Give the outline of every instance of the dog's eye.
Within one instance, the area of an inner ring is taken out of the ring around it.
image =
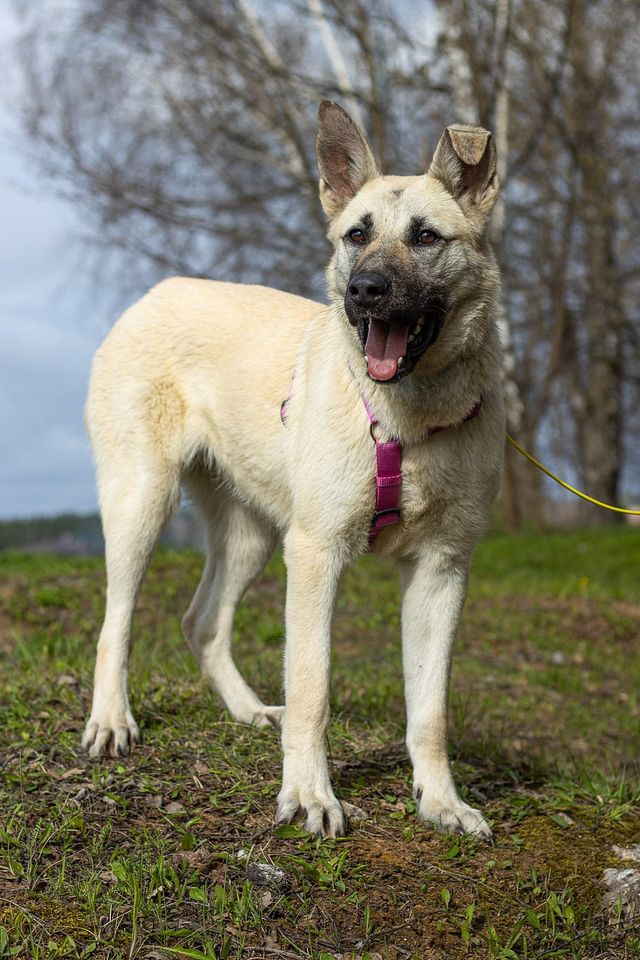
[[[359,228],[354,228],[347,233],[347,236],[350,241],[357,244],[363,244],[366,242],[366,238],[365,234],[363,230]]]
[[[417,236],[417,243],[420,245],[426,246],[435,244],[440,238],[438,234],[431,230],[422,230]]]

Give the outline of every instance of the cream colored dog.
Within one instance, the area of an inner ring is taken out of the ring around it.
[[[398,558],[402,587],[402,634],[408,742],[420,815],[445,830],[491,834],[482,815],[458,798],[447,757],[447,700],[452,646],[466,591],[470,559],[498,488],[502,464],[504,425],[500,351],[495,320],[499,278],[486,238],[487,220],[498,190],[492,136],[481,128],[451,127],[444,132],[427,175],[412,177],[380,176],[363,134],[338,105],[325,100],[320,109],[318,145],[321,196],[335,250],[328,272],[331,307],[267,288],[192,279],[172,279],[158,285],[120,318],[95,357],[86,413],[96,461],[105,538],[108,582],[106,615],[98,646],[93,705],[82,743],[92,756],[126,754],[140,736],[128,700],[127,676],[132,616],[137,594],[163,524],[177,506],[181,482],[199,508],[206,529],[207,559],[202,578],[184,620],[184,632],[234,719],[259,724],[282,722],[283,780],[276,811],[279,822],[303,816],[307,830],[330,837],[344,831],[344,813],[332,790],[325,745],[329,713],[330,630],[341,572],[367,550],[374,507],[376,453],[363,400],[378,420],[377,439],[399,438],[403,448],[400,521],[381,530],[374,552]],[[287,569],[285,707],[264,705],[239,674],[230,652],[233,616],[243,594],[262,568],[281,537]],[[284,427],[279,406],[291,389]]]

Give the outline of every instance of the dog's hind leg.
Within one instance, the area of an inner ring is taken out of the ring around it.
[[[186,485],[198,505],[206,526],[207,561],[201,580],[183,622],[185,636],[199,659],[204,675],[218,692],[232,716],[238,721],[257,725],[278,724],[284,708],[264,704],[241,676],[232,658],[231,647],[233,623],[237,606],[245,592],[263,568],[274,548],[277,534],[247,506],[232,498],[224,491],[206,495],[200,482],[196,485],[192,482]]]
[[[105,618],[98,644],[92,709],[81,743],[93,758],[109,753],[115,756],[128,754],[133,744],[140,741],[139,731],[130,708],[128,694],[128,665],[132,618],[138,593],[152,553],[164,524],[177,505],[179,497],[179,472],[174,466],[148,459],[133,465],[122,459],[118,468],[118,458],[115,454],[106,467],[98,471],[105,546],[107,577],[107,597]]]

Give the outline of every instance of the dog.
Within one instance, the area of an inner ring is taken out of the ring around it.
[[[321,198],[334,251],[328,268],[329,307],[263,286],[178,278],[162,281],[119,319],[96,354],[85,413],[95,458],[106,549],[107,605],[97,651],[93,703],[82,742],[91,757],[126,754],[141,737],[128,700],[127,677],[131,624],[136,598],[160,530],[178,504],[181,483],[199,510],[206,534],[206,564],[183,624],[184,634],[233,718],[250,724],[282,724],[283,771],[276,821],[302,820],[306,830],[324,837],[343,834],[346,817],[331,785],[326,749],[329,703],[330,631],[337,589],[342,571],[368,549],[399,561],[402,591],[402,637],[408,745],[418,814],[444,831],[492,836],[482,813],[460,800],[447,756],[447,701],[452,647],[466,593],[470,559],[499,488],[504,448],[502,361],[496,318],[500,279],[487,237],[489,214],[499,192],[492,134],[478,127],[450,126],[443,132],[427,173],[410,177],[381,176],[364,134],[337,103],[321,102],[317,146]],[[282,539],[287,570],[285,707],[264,704],[240,675],[230,652],[234,613],[242,596]]]

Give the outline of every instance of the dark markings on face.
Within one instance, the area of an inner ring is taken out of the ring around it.
[[[350,261],[358,257],[362,251],[366,249],[371,238],[373,229],[373,219],[371,213],[365,213],[353,225],[347,232],[345,239],[352,242],[347,242],[347,250]],[[353,238],[354,231],[361,235],[359,237]]]
[[[404,188],[396,188],[391,191],[391,195],[392,197],[397,199],[401,197],[402,193],[404,192]]]
[[[365,213],[362,217],[360,222],[363,230],[369,235],[370,235],[373,229],[373,219],[370,213]]]
[[[426,221],[420,217],[412,217],[409,223],[406,234],[406,242],[411,246],[415,246],[419,234],[423,231],[430,231],[442,237],[439,231],[433,227],[432,223]]]
[[[417,237],[422,230],[429,229],[428,225],[419,217],[412,217],[407,231],[407,241],[410,243],[415,243]]]

